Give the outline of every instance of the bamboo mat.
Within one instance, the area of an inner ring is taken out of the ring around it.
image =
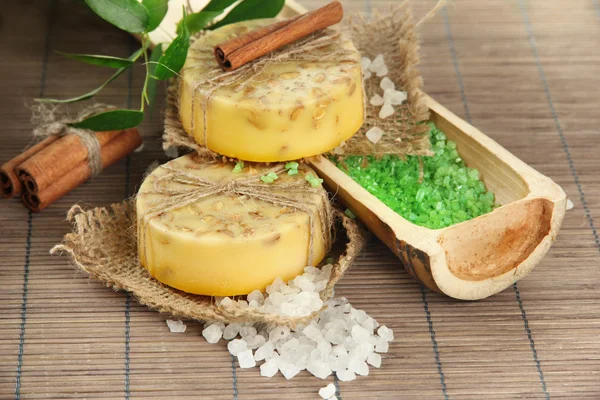
[[[492,298],[477,302],[458,302],[420,288],[402,269],[397,259],[375,239],[338,286],[337,295],[347,296],[351,302],[394,330],[396,338],[380,369],[353,382],[338,382],[340,399],[498,399],[537,398],[600,399],[600,241],[594,219],[600,215],[600,50],[600,6],[597,0],[456,0],[422,28],[422,69],[428,93],[564,188],[576,207],[567,213],[559,237],[542,263],[526,279]],[[40,214],[29,214],[17,200],[0,202],[0,399],[96,398],[124,399],[316,399],[318,389],[328,383],[303,373],[288,382],[283,377],[261,378],[257,369],[238,369],[222,343],[210,346],[200,336],[201,324],[190,322],[186,334],[170,334],[164,322],[167,316],[152,312],[121,293],[115,293],[74,270],[64,257],[49,256],[48,251],[70,228],[64,217],[71,204],[108,205],[134,193],[147,166],[154,160],[165,161],[160,146],[161,115],[159,111],[140,128],[145,138],[144,150],[111,167]],[[111,71],[77,64],[51,52],[55,49],[68,52],[88,52],[127,56],[136,44],[133,39],[93,16],[79,0],[28,0],[3,4],[0,14],[0,117],[4,123],[0,135],[0,161],[5,161],[23,149],[30,139],[29,112],[23,104],[40,95],[67,97],[85,92],[103,81]],[[97,100],[118,105],[137,107],[144,71],[139,68],[113,83]],[[346,9],[368,13],[387,9],[384,1],[346,0]],[[422,16],[436,1],[420,1],[413,4],[416,16]],[[324,0],[303,2],[309,8],[324,4]]]

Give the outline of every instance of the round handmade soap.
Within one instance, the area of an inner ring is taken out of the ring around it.
[[[297,175],[289,175],[282,165],[268,166],[250,165],[234,173],[235,164],[204,161],[193,155],[187,155],[171,161],[153,171],[141,185],[136,202],[138,225],[138,248],[140,261],[153,277],[170,286],[190,293],[214,296],[227,296],[247,294],[256,289],[263,290],[278,277],[286,281],[300,274],[307,265],[317,265],[324,257],[326,246],[321,223],[327,199],[324,189],[319,185],[315,187],[305,179],[307,174],[317,175],[307,167],[301,165]],[[265,183],[259,178],[279,168],[278,179],[271,183]],[[310,242],[312,233],[312,262],[309,264]]]
[[[255,20],[228,25],[202,36],[192,45],[185,65],[181,72],[179,106],[180,119],[186,132],[200,144],[204,144],[213,151],[229,157],[252,161],[265,162],[293,160],[320,154],[333,149],[357,132],[364,120],[362,76],[360,64],[360,55],[349,39],[332,40],[293,59],[276,60],[260,66],[258,73],[245,73],[233,83],[213,78],[224,73],[219,68],[213,54],[214,46],[248,31],[273,22],[273,20]]]

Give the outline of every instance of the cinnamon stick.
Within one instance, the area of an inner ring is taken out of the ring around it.
[[[0,196],[7,198],[20,195],[22,191],[22,185],[17,175],[16,167],[54,142],[59,138],[56,136],[50,136],[25,151],[4,164],[0,168]]]
[[[235,70],[245,64],[306,36],[340,22],[343,16],[343,9],[340,1],[333,1],[323,7],[300,16],[263,27],[218,45],[214,49],[215,57],[220,67],[225,71]]]
[[[60,198],[85,182],[91,177],[91,171],[87,160],[82,160],[66,174],[59,178],[43,189],[36,192],[31,190],[29,185],[26,185],[22,197],[24,203],[31,211],[38,212],[44,209]],[[115,163],[140,146],[143,141],[137,129],[133,128],[120,132],[111,140],[102,145],[100,154],[103,169]]]
[[[88,150],[78,137],[74,135],[66,135],[61,137],[50,146],[48,146],[26,160],[16,167],[16,172],[20,180],[26,181],[28,185],[32,185],[29,190],[35,192],[40,192],[65,175],[81,162],[87,160],[88,154]],[[105,132],[97,132],[96,136],[101,147],[119,135],[123,131],[109,131]]]

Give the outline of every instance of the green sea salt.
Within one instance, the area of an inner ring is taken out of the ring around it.
[[[429,157],[421,157],[423,169],[422,182],[420,175],[421,168],[418,156],[409,156],[405,161],[394,155],[386,155],[378,159],[372,156],[348,156],[342,162],[336,164],[353,179],[404,218],[418,225],[434,229],[445,227],[468,220],[491,211],[496,207],[494,194],[487,190],[480,178],[478,170],[467,167],[457,151],[456,143],[446,139],[446,135],[430,123],[430,139],[435,156]]]

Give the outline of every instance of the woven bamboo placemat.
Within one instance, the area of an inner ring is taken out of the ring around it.
[[[523,0],[497,1],[457,0],[423,27],[422,68],[428,93],[564,188],[576,207],[567,213],[561,233],[545,259],[526,279],[492,298],[478,302],[457,302],[423,289],[410,279],[390,252],[375,239],[340,284],[336,292],[395,330],[396,337],[379,370],[372,369],[369,377],[339,384],[339,399],[492,399],[539,398],[600,399],[600,241],[594,219],[600,215],[600,99],[600,6],[597,0]],[[292,380],[260,377],[257,369],[239,370],[222,343],[211,346],[200,337],[201,325],[189,322],[186,334],[170,334],[164,321],[167,317],[142,307],[123,293],[114,293],[73,270],[64,257],[52,257],[47,252],[70,229],[64,215],[75,201],[97,206],[119,201],[135,192],[146,166],[155,160],[165,161],[160,146],[161,116],[158,112],[140,128],[146,140],[144,150],[111,167],[40,214],[30,215],[17,200],[0,202],[0,399],[82,398],[313,399],[325,382],[303,373]],[[39,95],[66,97],[82,93],[100,83],[111,71],[80,65],[55,54],[50,50],[128,55],[136,44],[130,36],[107,25],[76,0],[30,0],[3,4],[0,16],[0,118],[4,121],[0,138],[0,161],[6,160],[27,146],[31,130],[26,102]],[[136,107],[143,80],[143,70],[139,67],[104,90],[98,101]],[[367,12],[385,8],[386,1],[347,0],[345,9]],[[422,15],[434,4],[434,0],[413,3],[416,16]],[[326,2],[314,0],[302,2],[310,9]]]

